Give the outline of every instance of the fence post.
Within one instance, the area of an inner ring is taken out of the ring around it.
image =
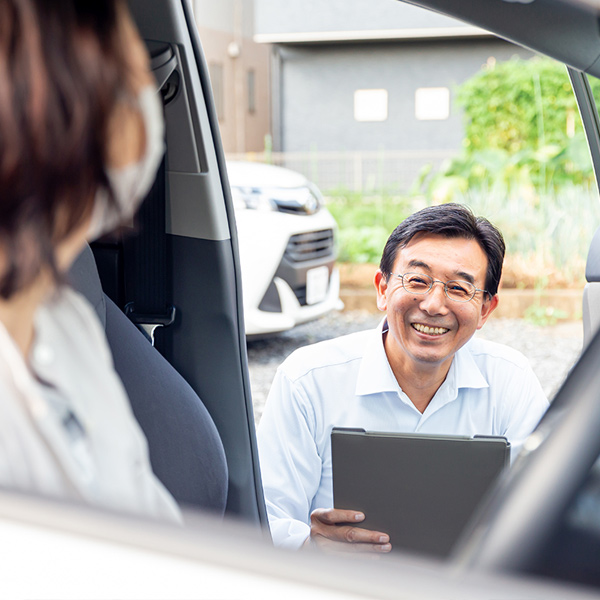
[[[319,186],[318,175],[318,165],[317,148],[316,144],[312,143],[310,147],[310,180]]]
[[[360,152],[354,152],[354,192],[362,192],[362,156]]]

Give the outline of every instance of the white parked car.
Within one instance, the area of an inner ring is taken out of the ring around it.
[[[260,163],[228,161],[227,168],[236,217],[242,277],[245,328],[247,336],[260,336],[287,330],[297,325],[317,318],[332,310],[344,307],[339,298],[339,274],[335,266],[336,252],[336,222],[323,204],[321,194],[316,186],[299,173],[288,169]]]

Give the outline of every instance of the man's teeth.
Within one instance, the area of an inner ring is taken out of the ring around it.
[[[418,331],[425,334],[434,335],[439,335],[444,334],[450,330],[446,328],[436,327],[431,327],[416,323],[413,323],[412,326]]]

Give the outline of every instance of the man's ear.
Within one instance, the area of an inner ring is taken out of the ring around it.
[[[498,295],[494,295],[490,300],[489,296],[486,301],[484,301],[481,308],[481,312],[477,329],[481,329],[491,314],[496,308],[498,305],[499,300]]]
[[[381,311],[386,311],[387,307],[387,299],[386,295],[388,284],[386,279],[379,269],[375,274],[374,280],[374,284],[377,292],[377,308]]]

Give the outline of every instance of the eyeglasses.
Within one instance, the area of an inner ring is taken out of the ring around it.
[[[482,292],[489,295],[489,291],[476,288],[472,283],[465,281],[457,280],[453,280],[445,282],[437,280],[426,274],[418,273],[405,273],[405,275],[390,273],[391,276],[398,277],[401,281],[403,287],[408,293],[422,295],[427,294],[432,288],[435,283],[441,283],[444,287],[445,295],[451,300],[457,302],[466,302],[471,301],[477,292]]]

